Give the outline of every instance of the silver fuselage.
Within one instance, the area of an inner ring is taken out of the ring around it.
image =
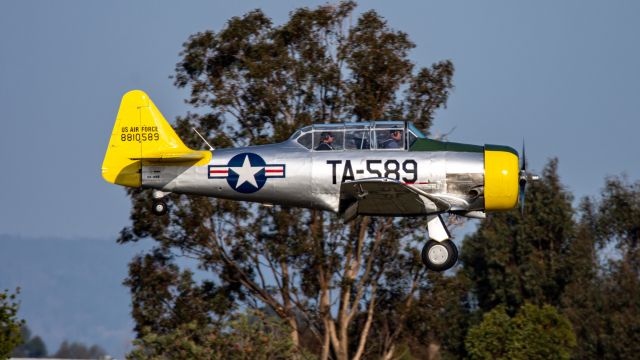
[[[191,166],[142,164],[142,186],[166,192],[203,195],[217,198],[324,210],[336,212],[341,212],[341,184],[353,180],[381,177],[393,179],[412,186],[426,193],[447,196],[454,205],[451,210],[469,211],[482,210],[484,206],[482,191],[484,180],[484,155],[478,152],[386,150],[358,150],[318,151],[307,149],[291,139],[278,144],[214,150],[209,164],[205,166]],[[244,157],[251,167],[249,175],[238,179],[237,173]],[[264,160],[264,164],[256,164],[255,155]]]

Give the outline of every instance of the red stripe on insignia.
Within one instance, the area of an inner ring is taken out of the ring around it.
[[[281,169],[279,170],[265,170],[266,173],[281,173],[284,171]]]
[[[210,173],[228,173],[228,170],[210,170]]]

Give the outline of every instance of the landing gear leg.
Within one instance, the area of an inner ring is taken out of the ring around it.
[[[168,209],[166,202],[161,199],[170,193],[168,192],[164,192],[156,190],[153,193],[153,198],[154,198],[151,211],[154,215],[161,216],[166,214]]]
[[[429,270],[436,271],[444,271],[454,266],[458,258],[458,251],[456,246],[450,239],[450,235],[440,215],[433,215],[428,217],[428,232],[430,238],[422,249],[422,260],[424,264]]]

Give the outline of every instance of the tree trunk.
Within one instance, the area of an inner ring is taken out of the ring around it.
[[[288,319],[288,322],[291,327],[291,333],[290,333],[293,346],[295,349],[300,350],[299,333],[298,335],[299,328],[298,330],[297,322],[294,315]],[[293,354],[295,354],[294,359],[298,359],[301,357],[299,356],[300,352],[298,351]]]
[[[392,359],[392,358],[394,354],[395,349],[395,345],[391,345],[387,351],[383,354],[382,359],[384,360],[388,360]]]
[[[441,359],[440,348],[441,347],[439,342],[435,340],[431,340],[429,344],[428,349],[428,360],[439,360]]]

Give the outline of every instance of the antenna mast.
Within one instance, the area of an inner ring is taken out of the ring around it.
[[[209,147],[210,151],[213,151],[214,149],[206,140],[196,129],[195,127],[192,127],[192,130],[202,139],[205,144]]]

